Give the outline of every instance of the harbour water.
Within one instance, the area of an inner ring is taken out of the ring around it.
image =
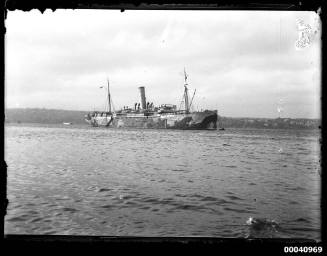
[[[196,236],[225,237],[308,238],[320,240],[320,131],[299,130],[227,129],[223,131],[146,130],[94,128],[86,126],[7,124],[5,128],[5,157],[8,167],[8,183],[7,190],[9,203],[5,220],[5,234],[103,235],[114,236]],[[266,219],[263,226],[254,226],[249,223],[249,217]]]

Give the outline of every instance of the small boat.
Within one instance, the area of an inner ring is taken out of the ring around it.
[[[70,122],[63,122],[63,125],[72,125],[72,123]]]

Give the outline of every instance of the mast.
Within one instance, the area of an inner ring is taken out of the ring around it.
[[[185,107],[186,113],[189,113],[189,101],[188,96],[187,79],[188,75],[186,74],[185,67],[184,68],[184,81],[185,79],[184,88],[184,93]]]
[[[109,113],[111,113],[111,97],[109,87],[109,80],[107,77],[108,89],[108,103]]]

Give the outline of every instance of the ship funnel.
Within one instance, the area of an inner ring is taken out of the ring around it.
[[[146,109],[146,102],[145,91],[145,87],[141,86],[143,87],[139,87],[140,92],[141,100],[142,109]]]

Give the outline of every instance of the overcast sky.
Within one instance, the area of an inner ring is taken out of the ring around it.
[[[124,12],[117,10],[58,10],[54,12],[48,10],[43,14],[36,10],[28,12],[16,11],[8,13],[5,23],[7,31],[5,41],[5,103],[7,108],[43,108],[77,110],[103,110],[105,102],[105,89],[101,89],[109,76],[111,92],[115,109],[125,106],[131,106],[140,101],[138,87],[145,86],[147,100],[157,105],[167,103],[179,105],[183,94],[183,72],[184,66],[189,76],[188,81],[191,96],[195,88],[194,109],[218,109],[219,115],[234,117],[263,117],[320,118],[320,79],[321,75],[320,54],[321,47],[319,23],[315,12],[204,11],[136,11],[128,10]],[[294,46],[299,36],[298,19],[318,30],[309,46],[299,50]]]

